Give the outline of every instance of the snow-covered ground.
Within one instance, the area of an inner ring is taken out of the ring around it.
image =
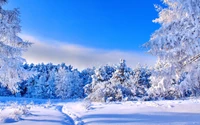
[[[16,98],[12,98],[0,97],[0,125],[7,125],[9,122],[9,125],[57,125],[72,125],[76,124],[83,125],[81,124],[92,125],[140,125],[144,125],[148,124],[153,125],[200,125],[200,99],[177,100],[175,101],[160,101],[138,102],[134,102],[112,103],[107,104],[99,103],[93,103],[82,101],[78,101],[46,100],[41,100],[37,99],[33,100],[32,99]]]

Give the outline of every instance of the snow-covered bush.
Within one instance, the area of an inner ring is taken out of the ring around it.
[[[30,107],[29,107],[26,105],[20,105],[16,103],[13,103],[9,106],[4,107],[2,111],[0,113],[0,122],[10,123],[12,122],[16,122],[20,120],[23,115],[29,115],[30,113]]]

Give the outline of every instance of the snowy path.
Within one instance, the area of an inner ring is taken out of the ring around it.
[[[58,110],[53,109],[49,108],[51,109],[36,107],[38,108],[35,108],[31,109],[31,115],[29,116],[22,117],[23,121],[22,119],[21,121],[16,123],[16,124],[14,123],[13,125],[23,125],[21,124],[26,125],[73,125],[73,123],[71,119],[67,116],[64,114],[63,114]]]
[[[55,108],[47,108],[35,106],[33,106],[32,108],[31,106],[30,113],[32,114],[28,115],[22,115],[18,121],[14,121],[10,118],[8,118],[13,116],[9,116],[13,114],[10,112],[14,110],[12,108],[9,112],[9,110],[7,110],[4,112],[7,117],[3,122],[0,122],[0,125],[5,125],[9,123],[9,125],[74,125],[74,123],[72,119],[68,116],[65,114],[61,112],[62,107],[60,106],[59,106]]]

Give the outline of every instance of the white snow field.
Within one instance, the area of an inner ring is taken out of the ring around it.
[[[159,101],[137,102],[119,102],[104,104],[106,103],[92,103],[79,100],[78,101],[70,100],[66,101],[60,100],[48,100],[17,98],[4,97],[0,97],[0,125],[148,125],[200,125],[200,99],[174,100],[176,101]]]

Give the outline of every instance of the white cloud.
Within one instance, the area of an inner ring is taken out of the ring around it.
[[[28,51],[24,53],[23,57],[27,60],[28,63],[47,63],[51,62],[55,64],[58,64],[63,62],[67,64],[67,65],[71,65],[70,64],[76,68],[83,69],[89,67],[102,65],[109,64],[114,64],[118,63],[120,59],[125,59],[127,62],[128,66],[133,67],[134,67],[139,63],[143,65],[145,64],[152,65],[154,64],[156,59],[150,55],[142,52],[126,52],[115,50],[105,50],[90,48],[85,47],[77,45],[60,42],[54,41],[47,41],[49,40],[44,41],[40,40],[35,37],[29,35],[25,35],[21,34],[20,36],[25,40],[27,40],[33,43],[35,43],[30,47]]]

